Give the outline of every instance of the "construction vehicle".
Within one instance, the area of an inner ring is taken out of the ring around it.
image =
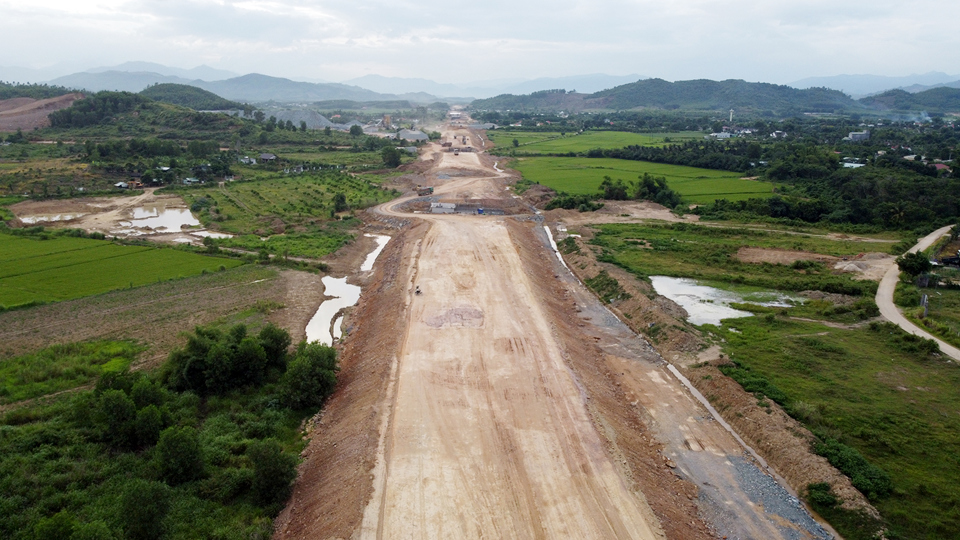
[[[435,188],[431,187],[426,187],[418,185],[416,191],[418,196],[425,196],[433,194]]]
[[[460,151],[460,149],[458,148],[456,149],[454,149],[454,155],[457,156],[459,155]]]

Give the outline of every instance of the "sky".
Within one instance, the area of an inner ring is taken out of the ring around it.
[[[479,0],[460,2],[389,0],[0,0],[0,66],[55,69],[59,75],[131,61],[148,61],[187,69],[203,64],[243,74],[253,72],[301,80],[342,81],[368,74],[424,78],[458,84],[491,79],[554,77],[593,73],[631,74],[675,80],[732,78],[786,84],[806,77],[845,74],[905,75],[935,71],[960,74],[960,3],[937,0],[892,1],[888,0]]]

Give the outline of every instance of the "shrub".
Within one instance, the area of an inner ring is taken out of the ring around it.
[[[114,447],[124,448],[132,445],[135,440],[134,433],[134,421],[136,417],[136,408],[132,400],[121,390],[106,390],[99,398],[94,420],[99,427],[103,438]]]
[[[168,484],[176,485],[198,479],[203,473],[204,469],[200,441],[196,430],[191,427],[169,427],[161,433],[155,451],[156,463],[161,476]]]
[[[322,344],[301,342],[298,346],[294,359],[290,363],[281,380],[281,394],[285,403],[290,407],[296,409],[311,407],[319,407],[336,386],[336,374],[338,370],[336,349]]]
[[[154,540],[162,537],[164,533],[163,521],[169,509],[171,496],[169,487],[159,482],[136,479],[127,483],[120,498],[119,518],[127,537],[133,540]]]
[[[860,491],[871,500],[875,500],[888,496],[893,488],[892,481],[887,473],[878,467],[870,463],[855,449],[832,438],[822,437],[820,441],[814,444],[814,452],[828,459],[831,464],[850,478],[854,487]]]
[[[269,439],[252,443],[248,448],[246,454],[252,463],[254,468],[252,487],[254,495],[259,504],[266,506],[281,503],[289,496],[291,484],[296,476],[296,458],[283,453],[281,446],[277,441]]]

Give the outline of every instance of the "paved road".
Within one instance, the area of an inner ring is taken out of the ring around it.
[[[882,279],[876,295],[876,302],[883,317],[899,326],[908,333],[936,341],[943,353],[955,360],[960,361],[960,349],[949,344],[929,334],[905,318],[896,306],[893,299],[896,285],[899,279],[899,269],[895,262],[891,262],[890,266]],[[953,226],[945,226],[924,237],[907,253],[915,253],[927,249],[943,236],[949,233]]]

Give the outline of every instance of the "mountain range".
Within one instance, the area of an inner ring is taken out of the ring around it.
[[[851,95],[851,97],[858,98],[880,93],[893,89],[901,89],[911,92],[917,92],[940,86],[960,87],[960,75],[950,75],[940,72],[932,72],[924,74],[917,74],[900,77],[895,77],[871,75],[840,75],[824,77],[812,77],[793,82],[789,86],[801,89],[820,87],[835,89]]]

